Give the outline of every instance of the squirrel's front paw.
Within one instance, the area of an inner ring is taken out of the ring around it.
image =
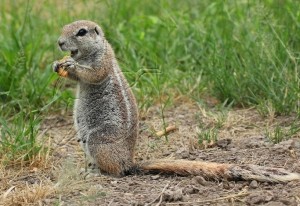
[[[68,75],[68,72],[62,67],[58,61],[55,61],[52,66],[54,72],[58,73],[60,76],[65,77]]]
[[[70,69],[76,68],[75,67],[76,63],[74,59],[68,56],[65,56],[64,58],[58,61],[55,61],[52,66],[54,72],[58,73],[59,75],[63,77],[67,77],[69,72],[67,71]]]

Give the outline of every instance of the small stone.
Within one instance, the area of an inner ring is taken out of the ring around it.
[[[187,159],[189,156],[189,152],[184,149],[185,148],[180,148],[182,149],[178,149],[176,152],[176,155],[182,159]]]
[[[254,189],[256,189],[258,186],[258,182],[255,180],[251,181],[251,183],[249,184],[249,188]]]
[[[195,156],[191,156],[190,155],[189,160],[195,160],[197,158]]]
[[[168,202],[181,201],[183,198],[183,193],[181,188],[179,188],[173,191],[169,190],[166,190],[163,194],[163,200]]]
[[[171,153],[172,152],[168,151],[164,153],[163,156],[169,156]]]
[[[189,153],[186,151],[182,153],[181,154],[182,159],[187,159],[189,157]]]
[[[156,180],[160,178],[160,175],[153,175],[155,176],[151,176],[152,181],[153,180]]]
[[[218,140],[216,143],[216,145],[220,148],[224,149],[228,147],[229,143],[230,145],[232,141],[231,139],[220,139],[222,140]]]
[[[255,194],[250,194],[246,199],[246,203],[249,205],[260,204],[265,202],[265,199],[263,195]]]
[[[201,176],[195,176],[193,179],[193,181],[197,184],[199,184],[203,186],[207,186],[208,184],[208,182]]]

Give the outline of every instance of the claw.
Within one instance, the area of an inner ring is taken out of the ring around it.
[[[64,58],[58,61],[55,61],[52,66],[54,72],[57,72],[60,76],[65,77],[69,76],[68,75],[68,71],[66,70],[70,69],[74,69],[76,64],[76,63],[73,58],[69,57],[70,56],[65,56]]]
[[[72,68],[70,69],[75,68],[75,61],[67,61],[63,63],[59,66],[66,68]]]
[[[57,61],[55,61],[52,66],[52,68],[54,72],[58,72],[59,66],[59,62]]]

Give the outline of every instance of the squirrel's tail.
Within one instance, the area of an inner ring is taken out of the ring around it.
[[[200,175],[204,177],[204,178],[213,179],[244,180],[255,180],[263,182],[286,182],[294,180],[300,180],[300,174],[296,173],[292,173],[284,169],[280,168],[273,168],[254,165],[246,165],[240,166],[232,164],[224,164],[218,163],[197,161],[179,160],[155,160],[153,161],[147,162],[140,165],[140,169],[146,172],[158,172],[172,174],[176,174],[184,176],[191,175]]]

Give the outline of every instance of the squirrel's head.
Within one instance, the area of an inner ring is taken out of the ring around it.
[[[95,23],[91,21],[83,20],[79,20],[81,21],[76,21],[67,25],[63,27],[62,33],[58,40],[58,44],[62,51],[70,51],[71,57],[75,60],[81,60],[87,58],[91,58],[91,56],[96,55],[103,53],[105,45],[105,41],[103,32],[99,26]]]

